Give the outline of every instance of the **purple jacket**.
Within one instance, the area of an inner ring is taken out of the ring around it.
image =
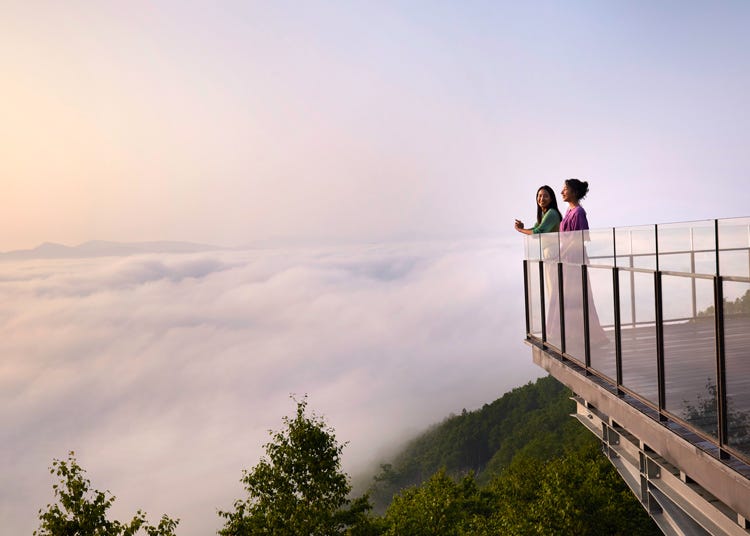
[[[589,226],[584,208],[580,205],[574,208],[569,208],[566,213],[560,224],[560,232],[582,230],[588,230]]]

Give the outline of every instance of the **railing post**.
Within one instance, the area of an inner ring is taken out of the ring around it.
[[[587,266],[585,263],[581,265],[582,303],[584,336],[584,358],[586,371],[588,373],[591,366],[591,346],[590,341],[589,308],[588,279]]]
[[[714,297],[715,327],[717,383],[716,387],[717,419],[717,430],[720,458],[726,459],[730,456],[724,448],[728,443],[728,407],[726,381],[725,334],[723,286],[723,280],[720,269],[720,246],[719,223],[717,218],[714,222],[714,227],[716,274],[714,280]]]
[[[632,328],[635,328],[636,324],[636,314],[635,291],[635,277],[634,272],[630,269],[630,288],[631,310],[631,320]],[[631,269],[634,268],[633,241],[632,231],[630,231],[629,236],[630,241],[629,258],[629,266]]]
[[[629,265],[631,269],[629,273],[630,287],[631,318],[631,325],[633,329],[636,327],[636,313],[635,290],[635,273],[632,269],[634,266],[633,254],[629,255]]]
[[[666,408],[665,376],[664,357],[664,341],[662,297],[662,274],[657,269],[654,273],[655,314],[657,366],[658,400],[659,417],[662,421],[667,419],[663,412]]]
[[[560,334],[561,338],[560,343],[560,349],[562,354],[565,354],[566,350],[565,320],[564,295],[563,266],[563,262],[558,261],[557,267],[558,271],[558,281],[559,303]]]
[[[663,305],[662,282],[662,275],[660,270],[659,255],[659,240],[658,225],[654,224],[655,261],[654,284],[655,308],[656,338],[658,398],[659,419],[662,421],[668,420],[664,412],[666,409],[666,392],[665,369],[664,345]]]
[[[621,317],[620,304],[619,268],[615,266],[612,270],[613,282],[614,319],[615,324],[614,328],[615,336],[616,385],[619,394],[622,394],[621,388],[623,381],[622,358]]]
[[[695,252],[694,229],[692,226],[690,229],[690,273],[695,275]],[[691,282],[692,311],[692,317],[695,318],[697,317],[697,308],[696,285],[696,281],[695,277],[691,277]]]
[[[539,281],[540,292],[541,320],[542,338],[543,344],[547,342],[546,320],[545,295],[544,263],[541,259],[538,263]]]
[[[617,267],[618,266],[617,257],[618,254],[616,236],[616,229],[614,226],[612,229],[612,246],[613,262],[613,266]]]
[[[714,221],[714,237],[715,243],[714,241],[715,249],[715,272],[716,276],[721,275],[720,266],[720,255],[719,232],[719,226],[718,221],[716,218]]]
[[[722,277],[717,275],[714,279],[714,297],[716,356],[717,380],[716,396],[717,398],[717,428],[720,451],[720,457],[726,460],[729,456],[723,447],[728,444],[728,411],[726,385],[726,368],[724,335],[725,329],[723,309],[723,282]]]
[[[528,261],[523,259],[524,285],[524,296],[525,320],[526,334],[528,338],[531,334],[531,327],[530,316],[531,312],[529,306],[529,286]]]

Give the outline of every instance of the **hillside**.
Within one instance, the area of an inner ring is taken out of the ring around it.
[[[544,459],[562,455],[566,445],[573,445],[581,438],[586,438],[589,433],[569,416],[575,409],[568,390],[552,377],[545,377],[509,392],[493,402],[475,411],[464,411],[459,415],[452,415],[414,439],[390,462],[382,464],[371,493],[377,509],[387,505],[394,494],[404,488],[421,483],[443,467],[450,476],[459,477],[473,471],[479,483],[486,483],[508,465],[516,454],[523,453]]]
[[[369,492],[376,512],[385,514],[385,518],[393,527],[400,515],[413,521],[422,506],[437,495],[452,492],[464,497],[455,526],[474,526],[477,534],[495,530],[525,533],[568,533],[571,529],[580,534],[659,534],[658,529],[603,455],[598,440],[569,415],[575,410],[570,391],[550,376],[508,392],[497,400],[477,410],[450,416],[410,442],[390,463],[382,464]],[[484,504],[483,510],[476,510],[476,500]],[[567,511],[561,520],[557,517]]]

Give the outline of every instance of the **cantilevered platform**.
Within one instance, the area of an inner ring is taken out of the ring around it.
[[[528,236],[524,263],[527,339],[535,362],[573,390],[577,406],[577,418],[601,439],[605,453],[663,531],[668,534],[750,534],[750,264],[750,218],[741,218]]]

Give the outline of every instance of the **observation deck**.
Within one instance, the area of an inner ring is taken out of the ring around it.
[[[526,237],[524,268],[526,315],[526,343],[531,347],[534,362],[573,390],[578,419],[602,440],[604,452],[665,534],[750,535],[750,217],[530,235]]]

